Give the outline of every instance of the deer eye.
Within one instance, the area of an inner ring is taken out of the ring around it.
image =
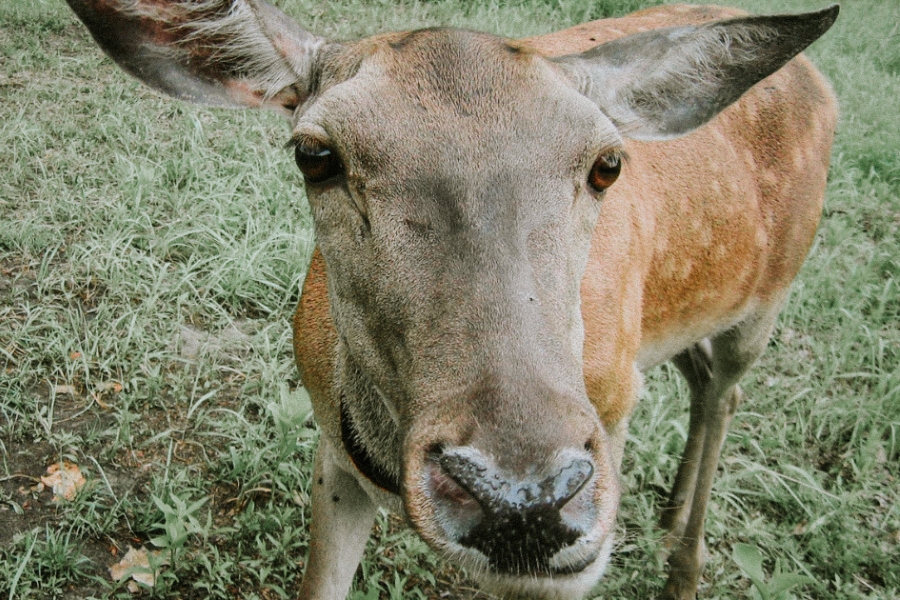
[[[611,152],[599,156],[594,163],[588,175],[587,181],[589,186],[596,192],[603,192],[613,184],[617,179],[621,170],[621,155],[617,152]]]
[[[306,182],[312,184],[322,183],[342,173],[343,166],[339,157],[333,150],[323,145],[301,142],[295,146],[295,161],[302,173]]]

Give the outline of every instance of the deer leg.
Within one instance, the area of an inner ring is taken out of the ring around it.
[[[691,600],[695,598],[705,558],[704,531],[706,514],[713,482],[727,429],[743,397],[737,382],[765,348],[778,311],[769,311],[752,318],[713,338],[708,345],[700,344],[676,358],[676,365],[687,377],[691,390],[691,414],[688,440],[664,520],[673,536],[672,552],[668,559],[669,575],[662,596],[668,600]]]
[[[703,412],[707,420],[703,437],[699,444],[701,447],[699,464],[693,469],[695,478],[686,521],[682,532],[675,540],[671,555],[668,560],[669,575],[662,597],[672,600],[691,600],[695,599],[701,573],[705,562],[704,525],[712,485],[727,428],[742,397],[740,389],[734,384],[719,398],[710,399]]]
[[[334,452],[327,440],[322,437],[317,451],[314,472],[312,499],[312,516],[310,550],[306,571],[299,592],[300,600],[344,600],[349,592],[353,577],[360,561],[374,521],[375,506],[353,476],[341,469],[334,460]]]
[[[711,347],[707,339],[684,351],[672,359],[675,365],[685,377],[689,385],[691,401],[688,438],[667,505],[663,509],[659,525],[669,533],[666,542],[667,547],[674,544],[683,534],[688,518],[693,497],[705,434],[705,422],[702,417],[703,407],[703,395],[712,377],[711,354]]]

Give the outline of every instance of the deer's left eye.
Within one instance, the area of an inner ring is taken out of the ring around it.
[[[611,152],[599,156],[594,163],[588,175],[587,182],[590,187],[596,192],[603,192],[613,184],[617,179],[621,171],[621,155],[617,152]]]
[[[314,145],[301,142],[295,148],[295,160],[307,183],[312,184],[322,183],[342,173],[343,165],[338,155],[329,147],[322,145]]]

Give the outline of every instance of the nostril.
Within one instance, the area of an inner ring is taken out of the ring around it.
[[[483,512],[479,504],[473,496],[441,467],[440,453],[430,453],[426,462],[426,470],[427,492],[434,506],[436,518],[443,528],[449,539],[456,541],[468,534],[483,518]]]
[[[553,505],[558,508],[570,501],[585,485],[591,478],[594,472],[594,467],[589,460],[579,459],[574,461],[554,476],[545,480],[544,485],[552,489]]]
[[[436,499],[460,505],[471,502],[475,504],[475,500],[470,493],[449,476],[439,466],[430,470],[429,477],[430,475],[432,493]]]
[[[481,456],[471,452],[461,451],[444,453],[440,458],[439,464],[444,473],[481,505],[494,503],[498,490],[496,485],[500,483],[498,474],[494,473],[490,476],[488,467]]]

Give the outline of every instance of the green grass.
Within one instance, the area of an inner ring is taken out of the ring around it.
[[[308,537],[308,477],[315,436],[290,351],[289,320],[314,242],[300,175],[283,147],[287,128],[275,115],[209,110],[159,98],[119,72],[98,51],[61,1],[13,0],[0,4],[0,543],[0,598],[132,597],[123,584],[113,584],[107,571],[130,547],[157,546],[170,560],[146,595],[161,598],[291,598],[301,578]],[[900,4],[875,0],[850,0],[834,29],[809,52],[833,83],[842,107],[823,224],[766,355],[743,383],[748,396],[730,431],[708,518],[709,561],[700,592],[704,598],[900,599],[900,126]],[[621,542],[598,597],[642,598],[657,595],[665,578],[655,525],[661,500],[671,481],[686,432],[686,387],[671,366],[654,370],[631,426],[620,522]],[[513,36],[532,35],[649,4],[640,0],[580,2],[572,0],[341,0],[327,3],[287,0],[281,4],[319,34],[342,38],[436,24],[463,26]],[[380,518],[351,598],[475,598],[477,593],[391,517]],[[36,483],[48,465],[63,458],[78,463],[89,481],[74,502],[56,503]],[[734,3],[756,12],[821,8],[820,0],[740,0]],[[794,575],[813,581],[780,593],[776,584]]]

